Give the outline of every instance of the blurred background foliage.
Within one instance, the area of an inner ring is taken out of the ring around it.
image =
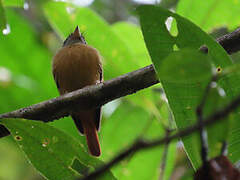
[[[238,0],[228,0],[204,2],[200,0],[121,0],[69,0],[59,1],[43,0],[39,1],[27,0],[0,0],[0,47],[0,114],[58,96],[57,90],[51,72],[51,59],[66,37],[78,25],[85,36],[88,44],[98,49],[103,57],[104,73],[104,79],[107,80],[151,64],[151,60],[144,42],[135,8],[142,3],[155,4],[170,9],[189,19],[215,38],[235,29],[240,21],[237,15],[240,10],[240,4]],[[160,84],[159,84],[135,94],[116,100],[104,106],[100,139],[102,150],[101,160],[105,162],[113,157],[120,151],[132,143],[136,138],[143,137],[150,139],[165,135],[165,129],[175,129],[175,125],[164,94]],[[146,151],[142,151],[120,163],[120,164],[111,169],[116,178],[122,180],[129,179],[173,179],[188,179],[192,174],[192,169],[180,142],[172,142],[167,148],[159,147]],[[32,166],[10,136],[0,139],[0,180],[38,180],[45,179]],[[65,118],[49,124],[69,134],[81,143],[85,144],[85,138],[79,135],[71,119]],[[239,53],[232,55],[234,62],[239,63]],[[167,151],[166,163],[161,162]]]

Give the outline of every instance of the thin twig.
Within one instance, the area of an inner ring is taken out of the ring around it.
[[[202,125],[205,127],[213,124],[222,120],[226,120],[225,116],[227,116],[237,108],[240,104],[240,96],[239,96],[234,100],[222,110],[216,112],[207,118],[203,120],[203,123],[201,124],[198,123],[182,130],[173,135],[164,137],[165,138],[160,138],[155,140],[149,141],[139,140],[133,143],[130,147],[125,150],[124,150],[106,164],[100,167],[91,173],[87,175],[83,178],[78,179],[80,180],[91,180],[95,179],[109,169],[130,155],[130,154],[135,153],[141,150],[148,149],[157,146],[163,145],[168,143],[175,139],[182,138],[193,133],[200,129]]]
[[[211,91],[211,86],[214,81],[216,81],[217,77],[217,75],[214,75],[211,79],[204,91],[203,96],[200,103],[196,109],[196,113],[199,125],[200,125],[199,133],[200,133],[201,151],[201,157],[203,165],[204,171],[205,174],[206,172],[206,178],[208,175],[208,168],[209,170],[208,161],[208,150],[209,152],[208,145],[207,132],[204,127],[203,124],[203,110],[206,103],[207,98],[209,94],[210,89]]]
[[[200,133],[201,151],[201,158],[203,162],[203,165],[206,165],[208,160],[208,148],[207,133],[204,128],[203,123],[203,109],[207,99],[209,92],[210,91],[212,82],[216,81],[217,76],[215,74],[211,79],[204,91],[203,96],[200,103],[196,109],[196,113],[198,121],[199,125],[200,123],[200,128],[199,133]]]
[[[169,143],[166,143],[164,147],[162,158],[162,159],[160,167],[160,171],[159,180],[163,180],[165,172],[165,168],[166,166],[168,154],[169,148]],[[164,136],[168,137],[170,135],[171,131],[170,129],[166,129],[166,135]]]

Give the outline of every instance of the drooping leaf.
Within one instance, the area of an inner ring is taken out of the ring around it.
[[[203,95],[204,90],[211,78],[211,69],[210,62],[207,57],[208,56],[195,52],[197,51],[186,51],[174,52],[164,59],[160,67],[158,67],[159,73],[161,78],[161,82],[164,88],[166,94],[168,98],[169,103],[172,110],[177,124],[179,128],[185,127],[195,122],[196,122],[196,118],[195,111]],[[199,138],[197,134],[183,138],[186,149],[193,154],[189,155],[194,165],[201,163],[199,154],[200,148],[199,142]],[[183,121],[179,121],[180,118]]]
[[[7,119],[5,120],[1,120],[1,124],[7,127],[14,139],[18,144],[20,148],[24,151],[27,157],[37,170],[47,178],[51,180],[60,179],[75,179],[77,174],[77,170],[82,173],[89,171],[103,164],[101,161],[95,158],[91,157],[88,153],[84,151],[82,145],[72,137],[59,130],[44,123],[36,121],[23,120],[19,119]],[[101,179],[115,179],[113,175],[108,171]],[[78,168],[76,168],[76,158],[78,161]]]
[[[160,79],[161,81],[161,76],[160,69],[164,60],[169,54],[173,53],[173,50],[177,45],[178,49],[187,48],[199,49],[201,45],[206,44],[209,49],[209,56],[211,61],[220,71],[232,65],[231,60],[221,46],[199,28],[186,19],[172,12],[165,10],[160,7],[149,6],[141,6],[138,10],[140,14],[140,19],[145,41],[149,52]],[[196,119],[195,114],[195,109],[204,89],[203,85],[201,90],[195,87],[191,88],[196,88],[193,92],[186,89],[182,89],[178,91],[173,88],[176,88],[174,84],[165,84],[162,82],[163,87],[169,100],[169,104],[173,112],[177,126],[181,129],[192,123],[194,123]],[[237,96],[240,88],[239,85],[239,73],[232,73],[219,80],[218,84],[224,89],[229,100]],[[197,152],[199,146],[192,146],[199,141],[192,136],[189,136],[184,142],[185,147],[190,159],[195,167],[199,167],[201,162]],[[177,23],[178,32],[177,36],[172,36],[167,29],[165,23],[165,22],[169,16],[175,19]],[[191,77],[186,77],[186,80],[191,80]],[[172,90],[171,92],[167,92],[167,90]],[[195,68],[196,72],[200,71]],[[177,70],[179,74],[181,72]]]
[[[138,8],[140,15],[140,19],[145,41],[151,57],[160,79],[161,80],[161,76],[160,69],[166,57],[176,49],[191,48],[197,50],[204,44],[210,49],[208,55],[211,61],[217,67],[219,74],[226,68],[232,65],[231,60],[221,46],[199,28],[186,19],[176,14],[161,8],[162,7],[151,6],[145,5]],[[198,104],[205,86],[202,83],[201,90],[195,87],[197,86],[191,87],[196,90],[182,89],[176,90],[176,84],[167,83],[161,82],[168,98],[170,107],[173,112],[177,126],[181,129],[192,123],[196,122],[195,108]],[[239,84],[239,73],[231,73],[225,76],[218,81],[218,85],[224,89],[228,100],[230,100],[237,96],[240,89]],[[195,167],[199,167],[201,162],[199,155],[196,151],[199,151],[199,146],[194,146],[192,145],[198,142],[199,138],[195,136],[189,136],[183,140],[185,148],[190,159]],[[174,36],[167,30],[165,22],[169,16],[173,18],[177,21],[178,34]],[[186,77],[186,81],[191,80],[195,80],[190,77]],[[199,71],[195,66],[196,74]],[[193,70],[190,74],[195,73]],[[176,70],[180,73],[179,69]]]

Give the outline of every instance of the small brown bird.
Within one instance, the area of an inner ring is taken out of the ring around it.
[[[62,47],[53,58],[52,69],[53,74],[58,90],[61,95],[75,90],[80,89],[86,86],[95,84],[99,83],[103,81],[103,76],[101,58],[99,53],[96,49],[92,47],[87,45],[85,40],[79,31],[78,26],[77,26],[74,32],[70,34],[64,42]],[[99,130],[101,115],[101,108],[93,108],[95,109],[83,110],[75,111],[71,113],[72,119],[74,120],[75,124],[80,132],[81,133],[86,135],[87,142],[90,153],[94,156],[100,156],[101,152],[100,147],[97,131]]]

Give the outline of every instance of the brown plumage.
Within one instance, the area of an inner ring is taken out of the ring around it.
[[[96,84],[102,82],[102,68],[100,55],[96,49],[90,46],[86,45],[85,39],[83,37],[79,32],[78,27],[74,31],[65,41],[63,46],[57,53],[53,58],[52,69],[53,75],[59,91],[61,95],[75,90],[80,89],[86,86]],[[72,112],[72,117],[78,129],[81,133],[86,135],[87,142],[90,153],[95,156],[100,156],[101,153],[100,148],[97,131],[99,129],[101,114],[101,107],[96,109],[82,110]]]

